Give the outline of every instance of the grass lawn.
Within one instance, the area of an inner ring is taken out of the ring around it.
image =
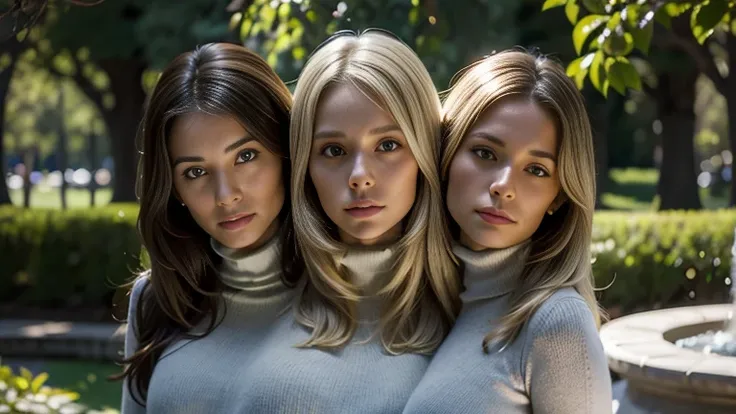
[[[656,195],[656,188],[659,172],[654,169],[646,169],[629,168],[625,169],[611,169],[609,175],[611,182],[607,192],[601,195],[601,203],[610,209],[639,211],[655,209],[654,203]],[[712,197],[708,188],[699,190],[701,202],[704,208],[709,209],[725,208],[728,204],[728,197]]]
[[[61,208],[61,197],[59,189],[52,189],[48,187],[39,186],[32,189],[30,201],[31,207],[38,208]],[[67,190],[67,202],[69,208],[84,208],[90,206],[90,192],[85,189],[72,188]],[[95,200],[98,206],[104,205],[108,203],[112,197],[112,190],[109,188],[104,188],[96,191]],[[23,194],[22,190],[9,190],[12,203],[19,206],[23,204]]]
[[[107,380],[108,376],[120,372],[120,367],[110,362],[105,362],[78,360],[61,360],[49,359],[44,362],[44,369],[49,375],[48,385],[69,389],[79,393],[81,397],[78,402],[94,409],[112,408],[119,411],[122,392],[122,383],[118,381],[112,382]]]
[[[120,372],[121,368],[112,362],[85,360],[45,358],[41,359],[19,358],[3,358],[2,363],[11,367],[15,373],[19,372],[20,366],[29,369],[35,376],[45,371],[49,376],[46,385],[56,388],[61,388],[76,392],[80,395],[80,399],[75,401],[91,409],[105,411],[104,413],[119,412],[122,393],[122,383],[118,381],[113,382],[106,380],[108,376]]]

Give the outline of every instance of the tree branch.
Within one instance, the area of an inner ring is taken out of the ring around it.
[[[83,75],[80,62],[74,57],[74,63],[76,67],[74,75],[70,77],[77,85],[93,102],[101,111],[105,111],[103,104],[103,94]],[[58,77],[63,78],[68,77],[56,69],[52,64],[48,64],[47,68],[49,72]]]

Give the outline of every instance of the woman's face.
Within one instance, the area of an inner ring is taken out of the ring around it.
[[[390,114],[378,106],[362,92],[350,84],[337,84],[324,91],[317,107],[312,144],[309,161],[309,173],[322,207],[327,215],[338,227],[341,240],[346,243],[368,245],[391,242],[399,238],[402,231],[401,222],[411,209],[415,201],[417,180],[419,169],[403,133]]]
[[[280,157],[272,153],[247,132],[235,118],[192,112],[179,117],[173,122],[168,147],[172,162],[173,180],[177,198],[183,203],[199,226],[203,228],[210,236],[223,245],[233,249],[254,248],[268,240],[277,230],[279,225],[277,217],[284,203],[285,193],[282,174],[282,161]]]
[[[508,98],[494,105],[481,115],[465,136],[450,165],[447,198],[448,211],[461,229],[460,243],[474,250],[510,247],[530,238],[539,226],[546,213],[559,207],[560,182],[557,167],[557,155],[558,139],[554,122],[543,109],[529,99]]]

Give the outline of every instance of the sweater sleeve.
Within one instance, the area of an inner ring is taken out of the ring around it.
[[[593,317],[585,301],[579,297],[559,297],[553,296],[544,303],[531,319],[529,324],[522,356],[522,364],[527,391],[531,401],[532,411],[536,414],[603,414],[612,413],[612,386],[606,358]]]
[[[127,327],[124,344],[124,354],[125,358],[129,358],[138,348],[138,343],[135,324],[137,307],[138,302],[145,286],[148,283],[147,274],[137,279],[135,282],[130,295],[127,317]],[[123,381],[121,409],[121,414],[145,414],[146,408],[137,403],[132,394],[134,391],[129,388],[127,377]],[[141,400],[140,396],[138,399]]]

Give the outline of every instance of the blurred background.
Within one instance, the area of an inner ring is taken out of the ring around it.
[[[335,30],[379,27],[396,33],[421,56],[439,91],[446,90],[454,73],[484,55],[518,45],[562,61],[584,95],[595,134],[598,194],[592,259],[600,301],[613,318],[639,311],[728,301],[732,282],[730,273],[736,216],[734,209],[733,153],[736,149],[736,128],[729,129],[728,119],[736,119],[736,79],[730,76],[731,61],[736,60],[736,20],[730,20],[734,5],[728,1],[518,0],[318,0],[0,0],[0,249],[0,357],[0,379],[32,387],[38,373],[49,372],[48,384],[77,393],[78,401],[93,408],[119,409],[120,383],[108,383],[104,378],[120,369],[104,351],[57,358],[14,348],[7,335],[19,326],[41,326],[40,339],[54,326],[62,332],[74,331],[69,326],[114,327],[126,304],[124,285],[142,265],[141,249],[134,230],[137,211],[134,187],[138,151],[134,139],[144,102],[163,66],[175,56],[206,42],[225,41],[243,44],[264,56],[286,82],[295,81],[310,52]],[[18,374],[20,365],[32,371]]]

